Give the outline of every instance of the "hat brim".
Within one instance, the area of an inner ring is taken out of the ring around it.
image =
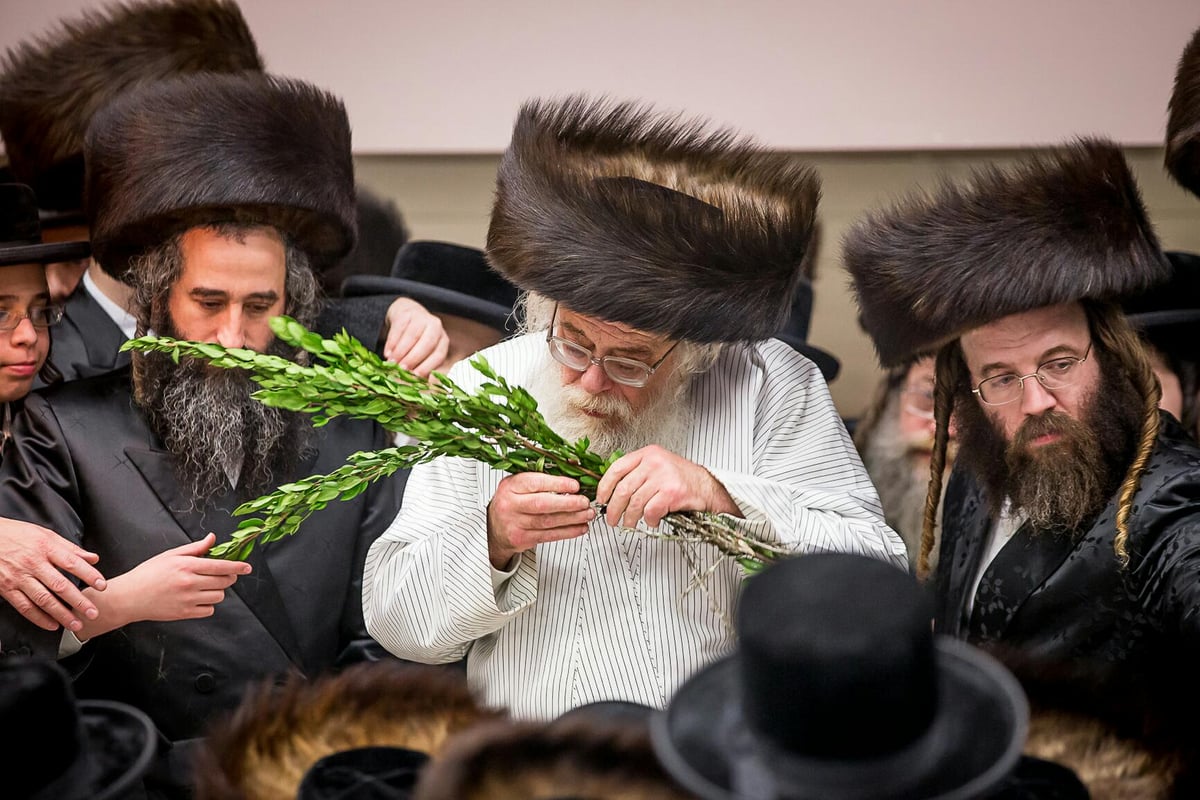
[[[73,242],[50,243],[10,246],[0,246],[0,266],[10,266],[19,264],[36,263],[44,264],[79,260],[91,254],[90,242],[84,241],[75,241]]]
[[[343,297],[354,297],[374,295],[402,295],[418,301],[432,311],[463,317],[479,322],[502,332],[515,333],[515,315],[512,309],[501,304],[480,299],[467,294],[421,282],[392,277],[359,275],[348,277],[342,286]]]
[[[827,383],[831,383],[840,373],[840,361],[833,355],[800,339],[783,334],[779,334],[775,337],[786,343],[817,365]]]
[[[1018,761],[1028,728],[1028,707],[1017,680],[989,656],[965,644],[942,637],[936,642],[939,686],[938,710],[926,733],[900,753],[876,760],[838,760],[809,758],[792,755],[757,738],[743,718],[739,674],[741,661],[736,655],[713,664],[691,678],[678,691],[667,709],[650,720],[654,748],[663,766],[683,786],[706,800],[732,800],[738,796],[735,785],[776,786],[787,789],[786,796],[821,798],[939,798],[943,800],[981,796],[1004,780]]]
[[[95,800],[114,800],[125,796],[149,770],[155,754],[158,736],[154,724],[144,712],[127,704],[98,700],[83,700],[79,705],[87,742],[87,756],[91,762],[91,772],[94,781],[92,793],[87,795]]]

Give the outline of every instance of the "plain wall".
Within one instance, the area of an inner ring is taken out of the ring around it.
[[[981,162],[1014,158],[1020,152],[973,152],[797,154],[817,168],[823,178],[823,197],[819,212],[824,231],[815,290],[815,313],[809,340],[840,357],[843,372],[830,387],[841,414],[852,417],[863,410],[881,373],[869,341],[856,324],[856,312],[840,262],[840,241],[849,224],[864,211],[880,205],[915,185],[930,186],[939,175],[960,175]],[[409,225],[414,238],[444,240],[481,247],[485,240],[498,158],[493,156],[373,156],[357,158],[359,181],[395,199]],[[1175,185],[1163,171],[1161,148],[1129,148],[1126,152],[1165,248],[1200,251],[1200,200]]]
[[[270,71],[312,81],[346,99],[358,153],[496,153],[506,146],[516,110],[525,99],[578,92],[607,93],[698,114],[753,134],[770,146],[787,151],[827,151],[1010,148],[1053,143],[1075,134],[1104,134],[1130,146],[1161,144],[1167,101],[1178,55],[1200,22],[1200,4],[1194,0],[767,0],[439,0],[430,3],[381,0],[241,0],[240,4]],[[59,19],[106,5],[95,0],[0,0],[0,50],[44,32]]]

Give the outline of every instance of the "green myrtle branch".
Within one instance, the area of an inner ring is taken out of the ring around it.
[[[441,456],[471,458],[508,473],[538,472],[575,478],[585,496],[594,499],[599,479],[620,453],[606,459],[590,451],[587,438],[569,443],[549,427],[528,390],[508,383],[479,355],[469,363],[487,379],[471,394],[439,372],[427,379],[382,359],[344,331],[327,340],[286,316],[272,319],[271,330],[282,341],[309,354],[308,364],[245,349],[148,335],[128,342],[121,349],[163,354],[177,363],[184,357],[200,359],[218,367],[244,370],[259,387],[252,397],[268,406],[310,414],[318,427],[339,416],[375,421],[387,430],[413,438],[415,445],[353,454],[340,469],[287,484],[234,510],[235,516],[262,515],[242,521],[230,541],[212,549],[212,555],[245,560],[257,542],[269,543],[294,533],[308,516],[335,500],[347,500],[363,492],[373,481]],[[702,512],[675,512],[664,518],[673,533],[659,535],[713,544],[753,573],[785,553],[780,547],[746,538],[731,521],[719,515]]]

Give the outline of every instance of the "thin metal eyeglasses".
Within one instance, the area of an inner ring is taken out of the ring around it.
[[[57,305],[31,307],[25,314],[8,310],[0,309],[0,331],[10,331],[16,329],[22,320],[28,319],[35,328],[45,328],[55,325],[62,320],[64,313],[64,307]]]
[[[1030,378],[1036,378],[1045,389],[1053,391],[1071,385],[1076,381],[1074,369],[1088,359],[1092,346],[1090,342],[1083,357],[1060,357],[1042,363],[1035,372],[1021,376],[1010,373],[995,376],[980,382],[972,391],[979,396],[982,402],[989,405],[1004,405],[1018,400],[1023,394],[1024,381]]]
[[[908,412],[925,419],[932,420],[935,416],[934,408],[935,402],[933,386],[920,387],[904,388],[900,392],[907,397],[904,407]]]
[[[647,364],[638,360],[616,356],[594,357],[594,350],[553,334],[557,311],[556,303],[547,335],[547,343],[551,356],[560,364],[578,372],[585,372],[594,364],[600,367],[609,378],[616,383],[636,388],[644,387],[654,373],[677,346],[678,340],[653,364]]]

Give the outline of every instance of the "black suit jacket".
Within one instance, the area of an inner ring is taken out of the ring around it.
[[[403,477],[378,482],[354,500],[333,503],[311,516],[296,536],[255,549],[252,575],[239,579],[210,619],[135,623],[92,640],[66,664],[75,673],[78,696],[120,700],[146,710],[169,740],[194,737],[212,715],[236,706],[248,684],[295,669],[312,677],[352,653],[383,652],[367,637],[361,611],[362,570],[367,549],[398,512]],[[229,512],[245,498],[231,493],[201,511],[188,511],[174,476],[171,459],[132,402],[127,369],[93,379],[73,382],[27,398],[24,410],[14,419],[14,437],[0,467],[0,515],[41,524],[100,554],[99,569],[111,579],[156,554],[216,532],[218,541],[226,541],[238,522]],[[279,482],[337,469],[351,452],[391,446],[379,426],[359,421],[336,420],[317,430],[317,452]],[[0,603],[0,648],[55,658],[61,633],[48,634],[23,621],[9,605]]]
[[[996,650],[1034,690],[1052,696],[1053,703],[1105,714],[1117,723],[1142,727],[1180,717],[1196,708],[1200,669],[1200,450],[1169,416],[1163,415],[1158,441],[1137,493],[1129,523],[1129,564],[1123,567],[1114,554],[1116,496],[1089,526],[1075,536],[1038,535],[1027,528],[1019,530],[986,568],[970,615],[966,610],[967,597],[982,560],[992,520],[983,492],[963,468],[956,468],[947,489],[940,558],[934,583],[937,631]]]
[[[126,339],[123,332],[86,290],[82,281],[66,302],[63,320],[51,330],[51,344],[50,361],[68,381],[100,375],[130,364],[130,354],[117,352]]]

